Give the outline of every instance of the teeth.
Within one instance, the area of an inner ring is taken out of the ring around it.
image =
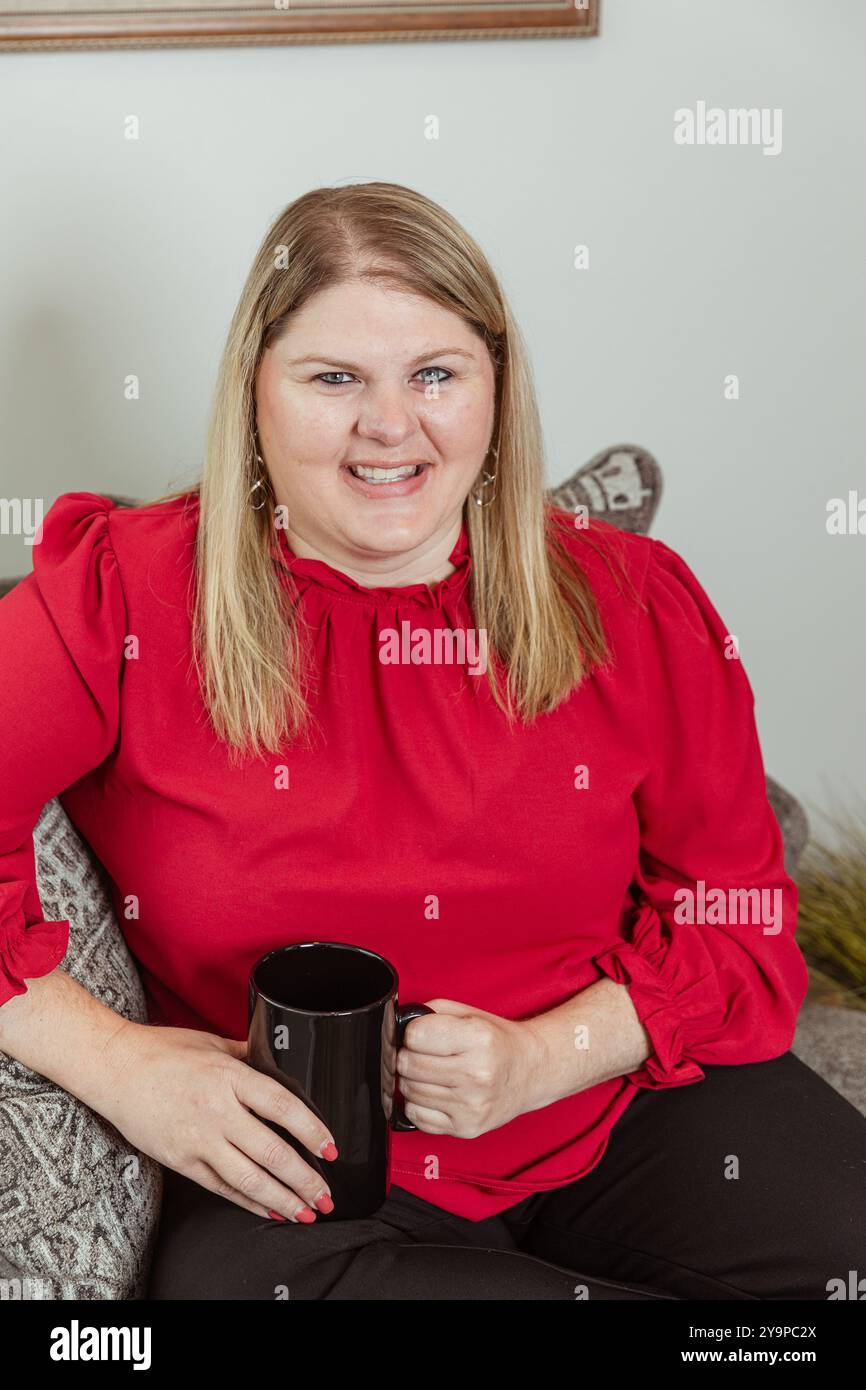
[[[418,470],[418,466],[412,465],[400,468],[383,468],[359,466],[351,466],[350,471],[357,477],[366,481],[374,482],[390,482],[408,479],[414,476]]]

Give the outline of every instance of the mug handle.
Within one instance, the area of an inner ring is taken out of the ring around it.
[[[416,1018],[436,1012],[429,1007],[419,1003],[411,1003],[397,1008],[395,1012],[396,1032],[396,1050],[403,1046],[405,1031],[409,1022]],[[391,1128],[398,1132],[408,1132],[417,1130],[417,1126],[406,1118],[402,1103],[395,1097],[391,1120]]]

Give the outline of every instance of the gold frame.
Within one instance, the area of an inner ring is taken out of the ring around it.
[[[586,0],[586,8],[577,7],[583,0],[541,0],[535,5],[523,0],[490,0],[486,3],[402,3],[368,4],[361,0],[343,4],[324,0],[306,10],[278,9],[262,0],[246,0],[246,5],[169,3],[154,11],[134,6],[120,12],[93,0],[92,8],[80,12],[19,9],[0,13],[0,52],[83,49],[304,44],[510,38],[569,38],[598,36],[600,0]]]

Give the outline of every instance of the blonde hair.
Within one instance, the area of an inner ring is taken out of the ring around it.
[[[263,351],[281,335],[289,316],[321,289],[350,280],[372,281],[425,297],[459,315],[486,343],[495,371],[496,497],[491,507],[463,503],[472,561],[469,594],[476,627],[487,631],[490,653],[487,675],[494,699],[509,721],[531,719],[558,706],[609,653],[594,595],[545,495],[542,435],[531,373],[519,329],[485,255],[464,229],[442,207],[405,186],[379,182],[315,189],[292,202],[271,224],[256,255],[232,319],[218,373],[200,482],[154,500],[158,503],[198,493],[199,515],[195,554],[192,658],[213,730],[234,756],[274,752],[309,729],[310,711],[306,682],[310,659],[294,616],[293,584],[281,582],[272,557],[273,511],[269,488],[267,506],[255,511],[248,493],[261,476],[256,459],[255,378]],[[610,563],[606,544],[597,549],[585,531],[581,537]],[[614,527],[594,522],[595,531],[617,533]]]

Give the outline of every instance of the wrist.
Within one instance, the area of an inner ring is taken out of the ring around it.
[[[561,1048],[557,1048],[547,1016],[542,1015],[521,1021],[520,1026],[523,1030],[527,1065],[526,1098],[525,1111],[541,1109],[562,1098],[578,1088],[572,1071],[567,1081],[563,1082]]]
[[[535,1037],[536,1055],[542,1059],[540,1067],[536,1064],[538,1102],[530,1108],[538,1108],[629,1073],[641,1065],[651,1053],[651,1043],[626,986],[605,977],[582,990],[564,1005],[526,1021]]]
[[[94,1059],[88,1093],[80,1098],[109,1120],[113,1104],[120,1094],[125,1083],[124,1078],[133,1059],[137,1055],[147,1026],[124,1018],[115,1018],[98,1048]]]

